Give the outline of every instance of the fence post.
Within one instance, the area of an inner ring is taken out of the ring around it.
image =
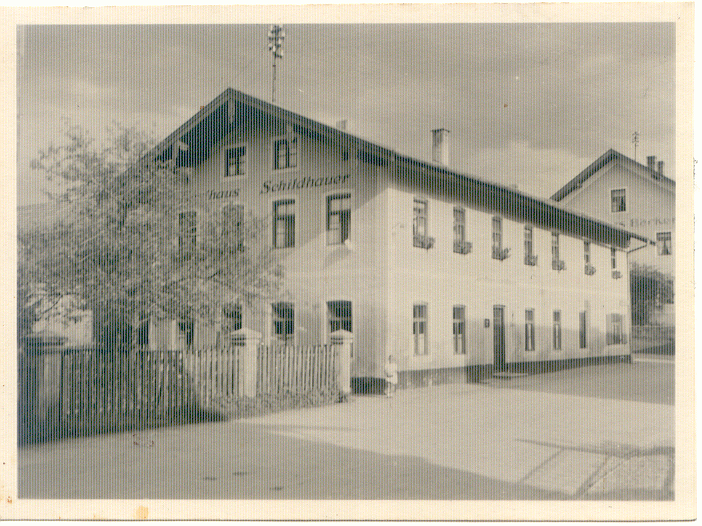
[[[257,377],[257,356],[258,346],[261,340],[261,334],[251,329],[243,328],[232,333],[232,344],[238,348],[240,353],[240,362],[242,369],[239,374],[238,395],[253,398],[256,396]]]
[[[353,334],[348,331],[341,329],[331,333],[331,343],[334,347],[336,360],[336,375],[337,385],[343,398],[348,397],[351,393],[350,379],[351,371],[352,348],[353,342]]]

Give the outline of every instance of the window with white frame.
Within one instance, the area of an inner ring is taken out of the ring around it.
[[[455,354],[466,354],[466,320],[465,305],[453,305],[453,329],[454,351]]]
[[[349,193],[335,194],[327,197],[327,240],[329,245],[341,244],[345,242],[349,237],[351,213],[351,197]]]
[[[658,251],[658,255],[663,256],[668,256],[672,255],[672,239],[671,232],[659,232],[656,236],[656,242]]]
[[[413,234],[415,238],[419,236],[424,237],[428,236],[428,202],[426,199],[414,198]]]
[[[461,243],[462,243],[466,240],[465,231],[465,209],[461,207],[454,207],[454,225],[453,229],[454,233],[454,247],[456,247]]]
[[[535,351],[535,342],[534,319],[534,309],[526,309],[525,312],[525,351]]]
[[[280,170],[297,167],[298,158],[298,144],[297,137],[293,136],[288,136],[290,137],[280,138],[273,141],[273,166],[274,170]]]
[[[352,303],[349,301],[340,300],[342,301],[331,301],[327,303],[328,308],[329,330],[330,334],[341,329],[352,333]]]
[[[562,348],[562,337],[561,314],[561,310],[553,310],[553,347],[554,351],[560,351]]]
[[[246,175],[247,155],[247,147],[244,145],[239,145],[237,146],[230,146],[225,149],[225,177],[237,177]]]
[[[428,336],[427,332],[428,328],[427,308],[427,304],[423,303],[413,305],[413,329],[414,351],[414,355],[428,355]]]
[[[293,343],[295,326],[294,317],[294,305],[290,302],[280,302],[272,304],[272,314],[273,336],[279,343],[289,344]]]
[[[611,212],[613,213],[626,212],[626,200],[625,189],[611,189]]]
[[[292,199],[288,199],[274,202],[273,207],[273,244],[274,248],[289,248],[295,246],[295,201]]]
[[[623,315],[614,313],[607,315],[606,331],[607,329],[606,338],[607,345],[615,345],[624,343],[623,322]]]

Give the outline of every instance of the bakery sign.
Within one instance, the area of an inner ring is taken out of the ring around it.
[[[633,228],[635,229],[639,228],[654,227],[673,227],[675,224],[675,218],[673,217],[671,218],[659,218],[643,219],[633,218],[629,220],[629,228]]]

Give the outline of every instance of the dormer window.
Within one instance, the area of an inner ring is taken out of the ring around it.
[[[297,167],[298,147],[297,137],[284,137],[273,141],[273,166],[274,170],[281,170]]]

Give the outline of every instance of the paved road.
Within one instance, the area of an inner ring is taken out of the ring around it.
[[[319,408],[289,411],[246,420],[182,426],[136,434],[124,433],[71,440],[24,448],[20,452],[19,482],[21,498],[94,498],[367,499],[671,499],[674,408],[649,388],[641,387],[633,400],[616,398],[622,389],[606,388],[603,381],[629,385],[653,377],[656,388],[672,391],[672,365],[649,361],[645,364],[601,366],[484,384],[448,385],[401,391],[392,400],[377,396],[357,397],[350,403]]]

